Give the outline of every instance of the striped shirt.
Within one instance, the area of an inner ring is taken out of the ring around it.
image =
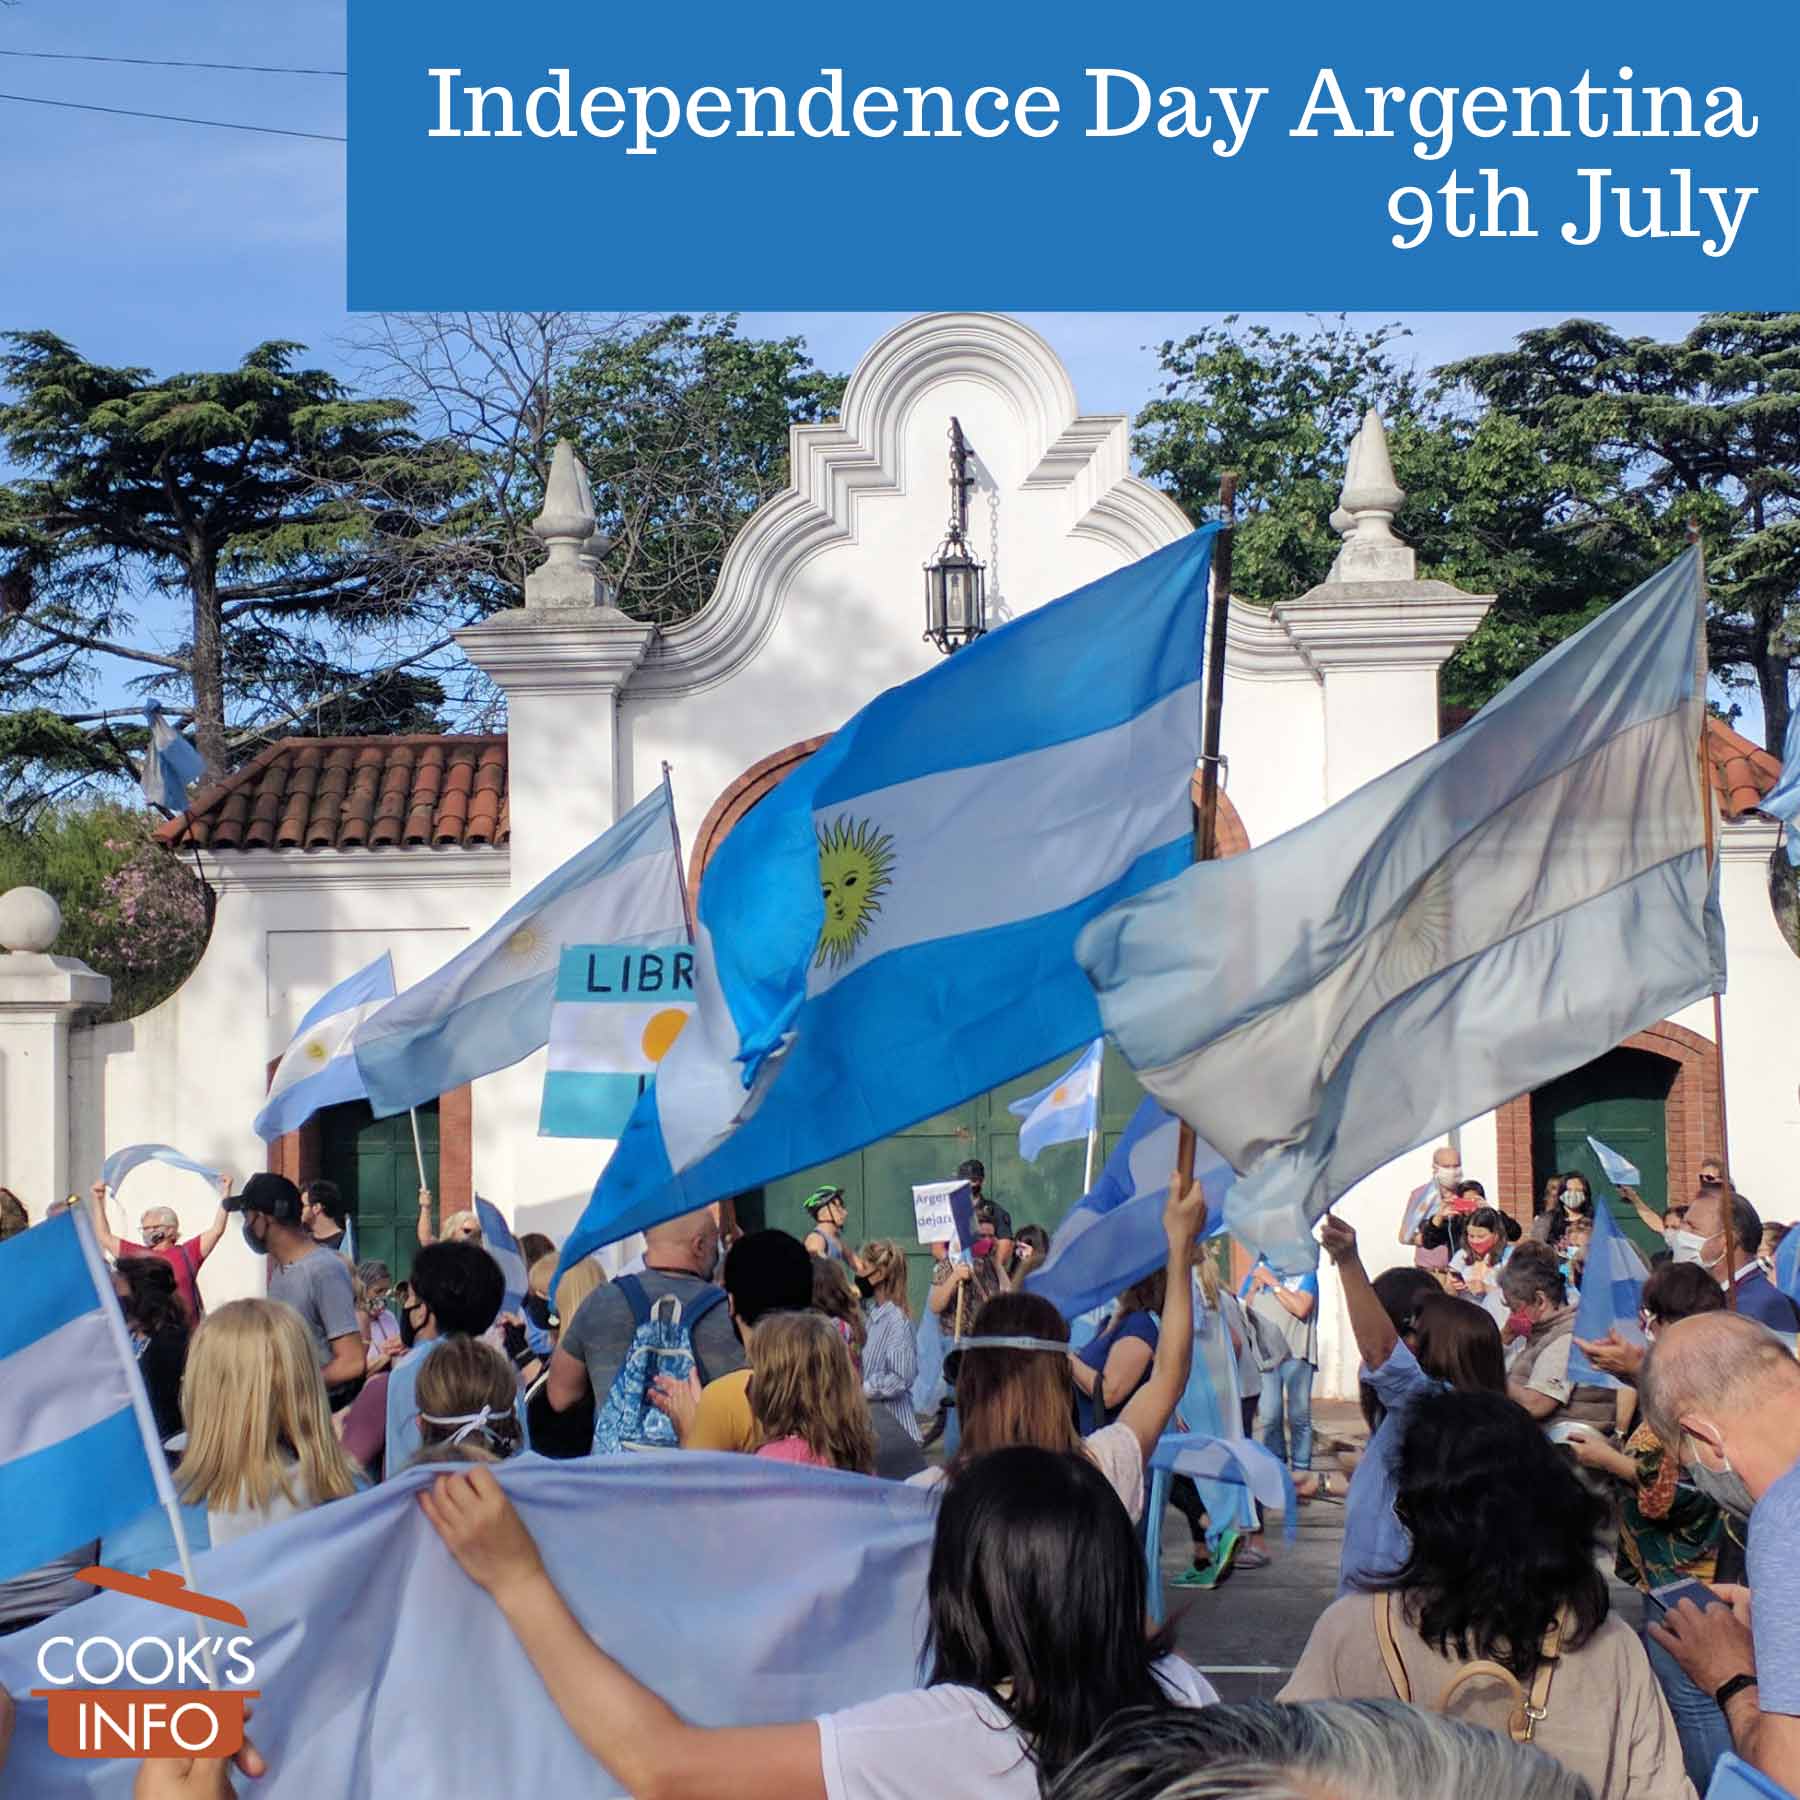
[[[913,1442],[920,1442],[920,1433],[912,1403],[912,1388],[918,1372],[917,1338],[910,1319],[893,1301],[886,1301],[874,1307],[869,1316],[867,1338],[862,1357],[863,1390],[872,1407],[880,1407],[899,1422]]]

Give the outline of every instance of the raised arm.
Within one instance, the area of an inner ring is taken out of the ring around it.
[[[1376,1295],[1360,1257],[1355,1230],[1334,1215],[1327,1214],[1320,1225],[1320,1241],[1338,1272],[1354,1337],[1364,1366],[1376,1370],[1385,1364],[1399,1340],[1389,1315]]]
[[[1617,1191],[1634,1209],[1645,1226],[1660,1240],[1664,1230],[1662,1218],[1644,1201],[1638,1190],[1629,1186],[1620,1186]]]
[[[107,1215],[107,1190],[104,1182],[97,1180],[89,1187],[90,1213],[96,1236],[101,1248],[106,1255],[116,1260],[119,1252],[119,1239],[110,1226]]]
[[[1205,1228],[1207,1208],[1201,1183],[1173,1174],[1163,1217],[1168,1241],[1167,1288],[1158,1343],[1149,1378],[1125,1406],[1118,1421],[1129,1427],[1137,1438],[1147,1465],[1182,1396],[1191,1370],[1193,1346],[1192,1270],[1198,1234]]]
[[[550,1580],[529,1532],[490,1471],[477,1466],[468,1473],[440,1477],[419,1495],[421,1507],[463,1570],[494,1599],[574,1735],[628,1792],[658,1800],[708,1800],[725,1791],[742,1800],[827,1800],[820,1732],[816,1723],[713,1729],[693,1726],[598,1648],[587,1635]]]
[[[433,1197],[429,1189],[421,1187],[418,1197],[419,1208],[417,1226],[418,1240],[421,1246],[427,1246],[436,1241],[436,1233],[432,1221]]]
[[[219,1177],[220,1204],[211,1223],[198,1236],[198,1257],[203,1262],[217,1246],[228,1224],[228,1215],[226,1204],[232,1194],[233,1178],[228,1172]]]

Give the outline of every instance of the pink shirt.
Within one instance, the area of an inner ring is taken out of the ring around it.
[[[821,1467],[833,1466],[815,1454],[802,1438],[797,1435],[790,1435],[768,1442],[755,1452],[756,1456],[789,1463]]]
[[[169,1263],[174,1275],[178,1299],[190,1328],[198,1322],[201,1312],[195,1277],[206,1256],[198,1236],[183,1243],[164,1242],[152,1248],[123,1239],[118,1241],[117,1253],[119,1257],[158,1257]]]

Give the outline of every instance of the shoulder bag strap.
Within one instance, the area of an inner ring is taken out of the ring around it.
[[[1527,1744],[1533,1741],[1536,1727],[1547,1715],[1550,1693],[1556,1667],[1560,1657],[1563,1620],[1560,1615],[1546,1634],[1540,1650],[1540,1657],[1528,1692],[1513,1672],[1493,1660],[1478,1660],[1464,1667],[1445,1690],[1438,1710],[1447,1712],[1457,1692],[1471,1680],[1489,1678],[1500,1680],[1512,1689],[1515,1699],[1508,1718],[1508,1733],[1514,1743]]]
[[[1400,1701],[1410,1704],[1413,1698],[1410,1682],[1401,1657],[1393,1628],[1392,1615],[1393,1594],[1384,1590],[1374,1597],[1374,1625],[1385,1669],[1396,1696]]]

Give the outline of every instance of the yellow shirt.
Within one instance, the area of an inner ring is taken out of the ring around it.
[[[755,1447],[756,1431],[747,1396],[751,1371],[746,1368],[720,1377],[707,1384],[702,1391],[692,1428],[684,1444],[687,1449],[752,1453]]]

